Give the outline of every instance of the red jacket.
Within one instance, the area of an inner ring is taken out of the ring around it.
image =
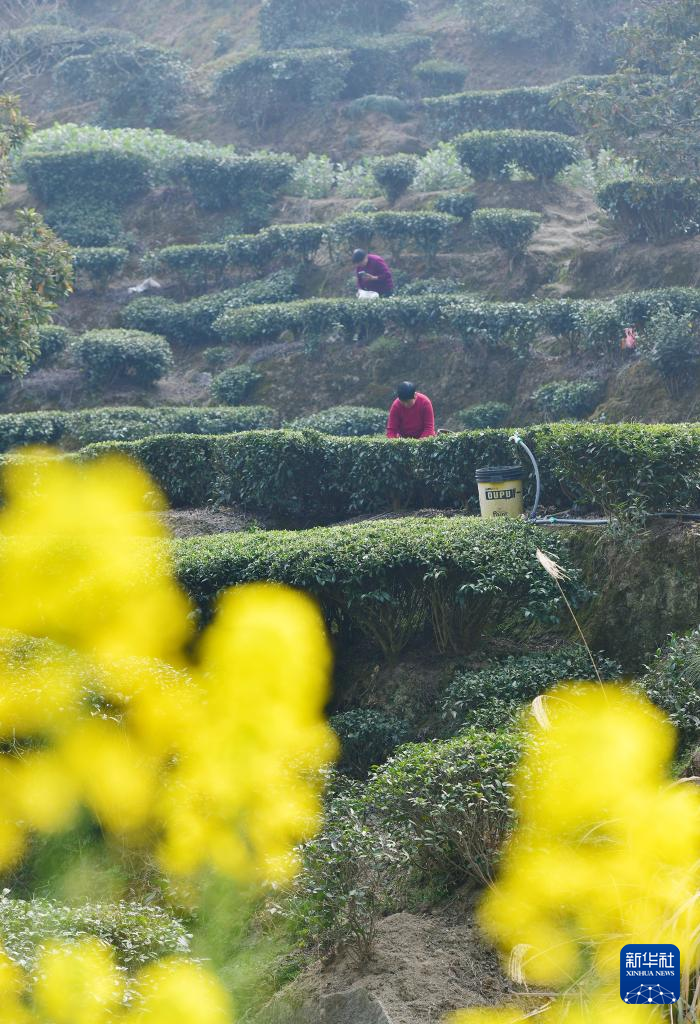
[[[386,432],[387,438],[397,438],[401,437],[420,438],[435,436],[435,430],[433,406],[429,398],[420,392],[416,392],[414,405],[410,407],[405,407],[398,398],[393,403],[389,413]]]

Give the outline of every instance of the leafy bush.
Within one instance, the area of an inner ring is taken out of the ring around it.
[[[415,178],[417,167],[417,161],[416,157],[404,154],[374,159],[371,166],[373,174],[377,183],[392,204],[405,193]]]
[[[166,912],[156,906],[121,901],[117,903],[89,904],[77,907],[62,906],[50,900],[37,898],[29,900],[16,899],[3,895],[0,899],[0,941],[10,959],[25,968],[33,965],[40,946],[52,940],[68,941],[93,936],[113,948],[120,966],[132,973],[145,964],[165,956],[186,953],[190,947],[190,937],[183,925]]]
[[[476,210],[471,221],[471,230],[474,237],[485,244],[495,245],[503,249],[512,257],[519,255],[525,252],[534,234],[542,222],[541,214],[526,210],[489,208]]]
[[[435,209],[440,212],[447,213],[457,217],[464,222],[470,222],[478,203],[477,197],[473,193],[464,191],[446,192],[435,200]]]
[[[567,134],[576,134],[576,125],[573,110],[561,99],[562,82],[551,86],[525,87],[501,90],[458,92],[454,90],[442,90],[455,94],[435,96],[424,100],[423,106],[431,122],[435,123],[441,136],[449,138],[466,131],[483,130],[521,129],[560,132]],[[574,80],[594,82],[592,78]]]
[[[553,178],[568,165],[576,161],[580,152],[577,143],[569,137],[560,133],[539,131],[502,130],[498,131],[471,131],[457,137],[454,142],[459,158],[477,180],[507,177],[509,165],[514,164],[538,178],[545,180]]]
[[[334,242],[353,248],[357,246],[369,248],[374,238],[379,236],[389,243],[394,252],[399,252],[410,242],[429,255],[435,254],[459,222],[457,218],[445,213],[390,211],[382,211],[375,213],[352,213],[340,217],[329,226],[330,233]]]
[[[671,635],[665,647],[657,651],[653,661],[636,685],[666,714],[679,733],[682,746],[696,745],[700,726],[700,630],[696,629],[684,636]]]
[[[248,156],[222,155],[215,152],[210,154],[186,153],[171,162],[171,175],[174,180],[184,182],[192,193],[197,204],[206,210],[218,210],[234,208],[244,208],[252,203],[272,202],[291,181],[295,170],[295,160],[286,154],[265,153],[253,154]]]
[[[88,247],[73,249],[73,265],[76,273],[85,273],[97,287],[105,287],[111,277],[115,276],[123,270],[129,255],[128,250],[115,247]]]
[[[456,93],[463,87],[466,71],[464,67],[453,62],[437,59],[432,59],[419,63],[414,69],[414,74],[420,82],[424,94],[431,96],[441,96],[447,93]]]
[[[692,380],[692,376],[700,364],[700,332],[697,321],[690,319],[688,315],[677,314],[670,308],[658,310],[649,320],[640,339],[640,354],[667,378],[678,382]]]
[[[122,449],[143,463],[176,507],[201,507],[211,500],[238,503],[297,521],[302,514],[307,522],[318,523],[360,514],[376,514],[397,509],[462,508],[479,511],[474,477],[477,467],[513,462],[513,449],[508,430],[482,430],[439,436],[433,439],[392,441],[384,438],[343,438],[289,431],[250,434],[236,439],[171,437],[128,444]],[[542,500],[546,505],[569,507],[573,499],[609,514],[628,504],[632,493],[637,507],[649,511],[667,511],[671,493],[675,509],[700,509],[697,480],[700,461],[700,426],[689,424],[664,425],[573,423],[562,422],[522,429],[521,437],[537,454],[542,480]],[[526,502],[535,492],[527,468]],[[278,487],[281,478],[290,486]]]
[[[88,199],[84,201],[73,199],[57,203],[48,209],[45,215],[46,223],[63,239],[73,246],[84,248],[110,248],[122,241],[122,223],[120,213],[113,203]]]
[[[225,310],[263,303],[294,300],[298,294],[298,283],[296,271],[279,271],[261,279],[245,283],[223,292],[208,294],[184,303],[179,303],[160,297],[146,297],[135,300],[128,305],[121,315],[122,327],[164,335],[168,340],[190,344],[200,344],[219,340],[219,336],[213,329],[214,322]]]
[[[561,681],[588,680],[596,677],[584,645],[572,644],[546,652],[491,660],[484,668],[459,672],[450,683],[441,699],[440,711],[450,733],[454,733],[474,723],[475,718],[495,707],[513,715],[525,704]],[[597,654],[595,660],[602,679],[620,679],[622,673],[619,665]]]
[[[370,113],[383,114],[398,122],[407,120],[410,115],[410,108],[406,101],[393,95],[369,94],[352,99],[344,109],[345,115],[351,118],[361,118]]]
[[[232,406],[241,405],[243,401],[250,393],[258,382],[262,379],[262,375],[254,371],[248,365],[240,365],[225,370],[216,377],[212,383],[212,394],[221,403]]]
[[[285,118],[295,106],[324,106],[340,97],[344,91],[351,66],[349,51],[333,49],[290,50],[255,53],[246,57],[238,57],[230,64],[219,71],[214,80],[215,95],[239,121],[260,128],[265,124]]]
[[[172,121],[187,96],[189,83],[189,70],[179,54],[147,43],[123,41],[99,48],[88,54],[70,56],[56,66],[55,80],[71,95],[79,94],[86,99],[100,102],[100,119],[114,125],[130,124],[137,120],[146,125],[157,125]]]
[[[558,180],[563,184],[573,188],[582,188],[595,192],[612,183],[640,176],[638,161],[620,156],[610,149],[602,148],[592,157],[584,156],[559,174]]]
[[[387,418],[387,410],[356,406],[337,406],[294,420],[289,426],[294,430],[311,429],[316,430],[324,434],[339,436],[367,436],[385,433]]]
[[[54,324],[48,324],[39,328],[39,354],[33,365],[36,368],[50,364],[69,347],[73,338],[73,334],[68,328]]]
[[[335,186],[336,175],[335,166],[328,156],[311,153],[295,167],[290,186],[288,190],[290,194],[311,198],[326,198],[331,194]]]
[[[429,37],[424,35],[392,35],[381,39],[364,37],[361,42],[353,44],[349,50],[350,63],[343,98],[353,98],[365,95],[370,86],[375,93],[396,93],[411,90],[411,69],[431,53],[432,43]]]
[[[380,191],[371,169],[371,164],[369,160],[362,160],[346,167],[343,163],[338,166],[336,177],[336,188],[338,195],[347,198],[371,198],[379,195]]]
[[[454,146],[450,143],[441,142],[420,159],[412,190],[418,192],[441,191],[459,189],[469,185],[472,179],[461,163]]]
[[[130,382],[134,384],[147,386],[152,384],[165,374],[173,364],[171,351],[167,341],[161,336],[133,330],[93,330],[82,335],[74,342],[73,349],[77,361],[92,382],[104,386],[119,382]]]
[[[260,29],[263,45],[272,49],[283,44],[294,43],[305,43],[316,36],[323,36],[329,32],[336,34],[344,30],[356,31],[359,24],[366,33],[387,32],[411,12],[411,0],[386,0],[380,6],[368,0],[347,0],[343,2],[324,0],[264,0],[260,12]]]
[[[582,380],[552,382],[542,386],[533,393],[532,399],[544,417],[551,420],[574,419],[584,417],[591,413],[600,400],[601,387],[598,382]]]
[[[330,724],[341,740],[341,756],[337,766],[342,773],[357,778],[364,778],[372,767],[383,763],[399,746],[410,738],[410,732],[405,723],[394,715],[374,709],[362,708],[333,715],[330,719]]]
[[[457,413],[457,419],[466,430],[474,430],[488,428],[496,428],[502,426],[509,412],[509,406],[503,403],[495,402],[489,402],[481,404],[474,405]]]
[[[196,290],[214,285],[220,285],[228,262],[227,250],[225,244],[202,244],[177,245],[165,247],[153,254],[154,261],[158,267],[174,273],[184,285]]]
[[[69,148],[26,156],[21,162],[21,169],[30,190],[37,199],[49,206],[68,201],[83,203],[87,200],[121,208],[146,194],[150,187],[148,160],[141,154],[95,144],[89,148]]]
[[[673,179],[662,181],[650,181],[637,178],[611,182],[597,192],[596,197],[599,204],[619,227],[633,240],[652,241],[662,241],[675,237],[700,233],[700,182],[684,179]]]
[[[323,224],[302,223],[300,224],[276,224],[262,230],[255,234],[229,236],[224,243],[228,259],[231,263],[259,268],[265,266],[274,260],[310,261],[327,238],[328,226]]]

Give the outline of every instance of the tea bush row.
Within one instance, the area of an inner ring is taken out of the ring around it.
[[[438,650],[468,650],[479,645],[483,637],[506,629],[528,631],[534,622],[558,623],[560,611],[558,591],[552,580],[536,566],[535,550],[539,546],[564,557],[567,542],[521,522],[434,518],[428,521],[407,519],[302,530],[203,537],[173,544],[177,578],[205,616],[219,592],[235,584],[264,580],[282,582],[310,593],[319,601],[331,630],[341,646],[361,639],[391,659],[424,635]],[[581,593],[575,572],[571,589],[577,600]]]
[[[76,362],[85,373],[89,381],[102,387],[116,384],[130,384],[147,387],[159,380],[174,365],[169,343],[162,336],[139,331],[119,329],[105,329],[85,332],[73,342],[72,349]]]
[[[213,330],[213,323],[227,308],[235,308],[262,303],[283,302],[294,300],[298,294],[297,272],[282,270],[262,279],[245,283],[229,290],[205,295],[187,302],[179,303],[159,296],[139,298],[130,303],[120,315],[123,327],[164,335],[169,341],[196,344],[212,343],[219,340],[219,334]]]
[[[581,156],[582,152],[577,142],[563,133],[544,131],[514,130],[471,131],[458,136],[453,141],[461,162],[476,180],[497,179],[509,176],[510,165],[515,165],[540,180],[550,180]]]
[[[479,467],[517,462],[508,429],[485,429],[420,440],[330,436],[311,431],[253,432],[234,437],[168,437],[132,442],[121,448],[146,466],[175,507],[202,507],[213,500],[263,511],[285,522],[318,524],[361,514],[377,514],[398,509],[457,508],[479,511],[474,473]],[[699,508],[700,464],[700,426],[689,424],[663,425],[570,423],[566,422],[523,428],[520,435],[536,453],[541,473],[543,506],[568,509],[574,500],[585,508],[614,513],[633,507],[650,511]],[[530,467],[524,464],[526,500],[532,500],[533,490]],[[86,458],[98,454],[88,448]]]
[[[226,309],[213,324],[213,330],[226,342],[237,344],[263,344],[288,332],[296,338],[317,340],[340,334],[347,341],[372,338],[386,332],[415,337],[438,334],[455,336],[466,344],[507,345],[523,355],[538,335],[551,335],[565,342],[573,353],[583,349],[603,355],[618,354],[625,327],[643,328],[661,311],[694,318],[700,314],[700,290],[689,288],[667,288],[628,293],[606,300],[544,300],[525,303],[492,302],[453,294],[439,295],[400,296],[375,302],[359,302],[353,299],[317,299]]]
[[[0,415],[0,445],[3,452],[26,446],[42,444],[58,445],[65,449],[73,449],[104,441],[119,440],[129,441],[161,434],[222,434],[277,426],[278,416],[272,409],[256,406],[232,408],[224,407],[211,407],[207,408],[180,406],[147,408],[115,406],[75,411],[48,411],[6,414]]]
[[[315,38],[327,38],[328,33],[356,32],[360,25],[364,34],[387,32],[410,13],[412,6],[411,0],[386,0],[380,5],[368,0],[274,0],[264,0],[260,10],[259,21],[261,37],[264,46],[273,49],[283,44],[306,44]]]
[[[385,433],[388,410],[358,406],[336,406],[292,421],[288,426],[295,430],[312,429],[324,434],[339,436],[370,436]]]
[[[652,181],[639,178],[611,182],[599,190],[596,195],[598,202],[611,218],[633,241],[664,241],[672,238],[698,234],[700,230],[700,182],[686,179],[673,179],[661,181]]]
[[[574,108],[563,100],[563,90],[571,80],[552,85],[493,90],[458,92],[426,98],[422,107],[442,138],[451,138],[466,131],[516,129],[563,133],[569,135],[578,134]],[[592,86],[598,81],[605,81],[603,77],[588,76],[574,80]]]
[[[72,255],[74,269],[77,275],[85,275],[93,285],[100,288],[104,288],[110,279],[120,273],[124,268],[129,256],[128,250],[123,248],[102,246],[104,247],[92,247],[74,248]]]

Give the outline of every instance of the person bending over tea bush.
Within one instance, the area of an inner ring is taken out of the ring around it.
[[[429,398],[416,390],[415,384],[407,381],[401,383],[397,390],[397,397],[390,408],[386,432],[388,438],[421,438],[435,436],[435,428],[433,407]]]
[[[393,280],[391,271],[384,259],[377,255],[368,253],[361,249],[355,249],[352,259],[356,269],[357,283],[359,290],[373,291],[381,297],[390,297],[393,293]]]

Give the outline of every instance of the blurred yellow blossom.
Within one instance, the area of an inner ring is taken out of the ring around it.
[[[231,1007],[229,998],[215,977],[200,965],[169,958],[143,969],[137,977],[137,993],[134,1008],[124,1016],[124,1024],[227,1024],[231,1017]]]
[[[625,1006],[619,998],[619,960],[621,947],[628,943],[673,943],[679,946],[686,973],[696,966],[700,908],[697,897],[700,880],[700,794],[695,787],[673,785],[668,770],[674,746],[673,729],[649,703],[627,690],[612,686],[559,687],[546,697],[548,729],[535,726],[515,785],[519,825],[504,854],[500,880],[484,900],[480,913],[484,929],[507,952],[517,947],[521,973],[525,981],[569,990],[544,1013],[544,1020],[572,1024],[615,1024],[663,1020],[661,1009]],[[509,1011],[463,1011],[452,1018],[453,1024],[507,1024]]]
[[[113,1010],[118,1009],[122,996],[122,980],[109,949],[96,939],[87,939],[75,944],[52,944],[42,951],[37,964],[38,978],[33,989],[33,1000],[41,1018],[56,1024],[103,1024]]]
[[[323,719],[331,658],[320,613],[307,597],[274,585],[240,587],[223,596],[216,617],[191,657],[190,605],[175,583],[164,529],[151,513],[164,503],[148,476],[126,460],[114,458],[83,464],[41,452],[12,462],[5,475],[6,507],[0,514],[0,728],[6,752],[0,755],[0,868],[20,859],[29,831],[54,832],[68,828],[85,806],[107,831],[152,844],[167,871],[186,874],[208,865],[238,879],[287,875],[294,867],[293,846],[313,831],[320,809],[317,769],[335,757],[335,738]]]

